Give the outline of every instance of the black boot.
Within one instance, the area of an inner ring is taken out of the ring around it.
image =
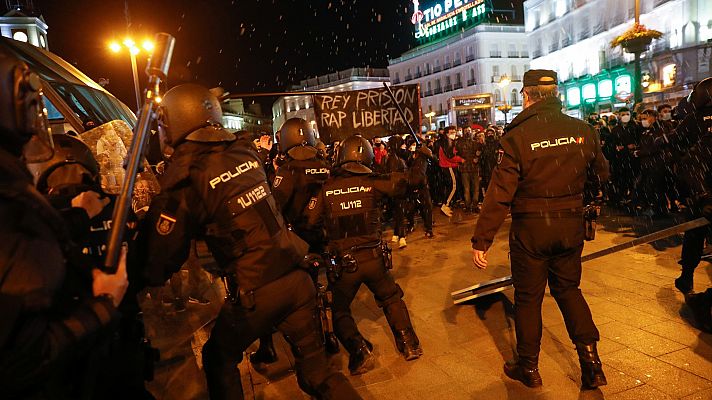
[[[421,347],[417,336],[412,328],[407,328],[409,329],[394,332],[396,343],[398,349],[404,357],[406,361],[409,361],[417,359],[424,353]]]
[[[521,357],[507,361],[504,365],[504,373],[510,378],[521,382],[531,388],[541,387],[543,383],[538,370],[538,356],[533,357]]]
[[[603,371],[601,362],[597,352],[596,344],[595,342],[588,345],[579,343],[575,344],[579,358],[582,374],[582,389],[594,389],[601,386],[607,385],[607,381]]]
[[[690,269],[683,266],[682,272],[680,277],[675,280],[675,287],[679,290],[684,294],[692,292],[693,288],[693,284],[694,268]]]
[[[259,363],[270,364],[276,362],[278,359],[277,355],[271,335],[260,338],[260,344],[258,350],[249,355],[249,359],[252,364],[261,364]]]
[[[372,370],[375,366],[375,357],[372,352],[373,346],[370,342],[361,337],[349,340],[345,346],[350,354],[348,367],[351,375],[359,375]]]

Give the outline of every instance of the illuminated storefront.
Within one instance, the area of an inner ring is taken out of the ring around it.
[[[561,84],[560,89],[561,97],[569,115],[581,118],[592,112],[597,112],[601,113],[612,112],[621,107],[626,106],[633,96],[634,81],[632,72],[624,67],[608,71],[604,71],[594,76],[587,76],[576,79],[572,79]]]
[[[456,122],[457,126],[462,127],[467,127],[478,126],[485,127],[494,121],[494,106],[492,94],[487,93],[481,94],[455,97],[451,99],[450,108],[451,120]]]

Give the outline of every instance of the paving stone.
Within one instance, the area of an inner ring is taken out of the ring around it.
[[[628,390],[626,391],[611,395],[606,397],[607,400],[671,400],[676,398],[668,395],[648,385],[643,385]]]
[[[668,354],[658,357],[662,360],[677,367],[712,381],[712,348],[707,344],[703,344],[699,347],[694,349],[687,348]]]
[[[685,345],[688,346],[696,346],[698,343],[706,341],[708,343],[712,343],[712,335],[702,332],[688,324],[675,321],[667,321],[643,327],[642,329]]]
[[[646,354],[654,357],[673,352],[685,348],[685,345],[664,338],[655,334],[615,321],[601,326],[600,325],[599,330],[602,335],[616,342]]]
[[[631,349],[625,349],[620,351],[607,355],[605,363],[612,365],[615,369],[619,370],[629,375],[633,376],[658,390],[674,397],[683,397],[712,387],[712,382],[662,361]]]

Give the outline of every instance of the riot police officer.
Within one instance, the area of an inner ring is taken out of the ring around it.
[[[510,210],[512,215],[510,238],[511,265],[515,294],[515,319],[518,358],[505,363],[504,371],[510,378],[518,380],[531,387],[542,386],[542,381],[538,371],[538,356],[542,331],[541,306],[548,279],[551,292],[563,314],[569,335],[576,346],[582,371],[583,388],[593,388],[607,384],[595,346],[600,337],[588,306],[579,288],[581,273],[581,255],[584,243],[583,192],[588,175],[593,180],[605,180],[608,176],[608,164],[601,152],[599,140],[593,128],[585,122],[564,115],[558,97],[556,72],[546,70],[529,70],[524,77],[524,94],[525,110],[507,127],[508,133],[500,140],[502,154],[494,171],[472,241],[474,265],[480,268],[487,268],[486,254],[496,233]]]
[[[71,200],[81,193],[102,193],[100,173],[100,168],[89,147],[78,138],[64,134],[53,135],[54,155],[50,160],[39,163],[28,163],[28,168],[34,176],[37,190],[48,198],[51,204],[64,215],[79,251],[75,259],[86,267],[103,264],[106,242],[112,221],[115,198],[103,197],[102,201],[109,204],[87,222],[79,222],[82,209],[71,208]],[[138,284],[141,280],[134,280],[139,274],[135,268],[140,267],[129,258],[129,263],[134,269],[127,271],[132,282],[118,308],[121,313],[117,331],[104,346],[101,352],[97,351],[93,363],[102,367],[95,369],[94,385],[92,399],[154,399],[145,388],[144,380],[151,380],[153,375],[153,362],[157,361],[157,350],[152,348],[146,336],[140,307],[138,303],[137,294],[142,288]],[[136,229],[129,227],[127,237],[133,237]],[[130,226],[135,227],[136,216],[131,214]],[[133,249],[134,241],[128,240],[129,249]],[[117,379],[121,380],[119,386],[111,382]],[[136,254],[130,250],[129,255]]]
[[[699,83],[687,98],[682,100],[676,110],[680,123],[674,132],[669,137],[671,146],[683,157],[677,161],[677,177],[690,206],[688,210],[689,218],[698,218],[704,216],[712,219],[712,160],[712,97],[710,93],[712,89],[712,78],[707,78]],[[675,287],[683,293],[690,293],[693,289],[693,280],[694,272],[701,260],[703,253],[705,240],[709,235],[711,227],[702,227],[686,232],[684,236],[680,263],[682,268],[681,276],[675,280]]]
[[[315,290],[309,275],[299,267],[307,252],[307,245],[288,229],[272,195],[261,160],[251,145],[237,139],[221,126],[222,114],[219,101],[205,88],[194,84],[185,84],[173,88],[164,95],[159,114],[159,130],[164,144],[174,149],[170,164],[161,180],[162,192],[155,198],[147,215],[142,242],[148,281],[154,285],[162,285],[166,278],[179,269],[187,257],[191,238],[204,239],[223,273],[231,282],[230,301],[225,302],[203,351],[203,363],[211,399],[243,399],[240,374],[236,366],[242,359],[244,350],[259,337],[268,334],[275,325],[290,343],[296,362],[298,382],[305,392],[329,399],[345,399],[360,398],[345,377],[329,367],[315,316]]]
[[[278,140],[281,151],[285,157],[285,161],[279,168],[272,183],[272,192],[285,220],[296,234],[302,236],[305,222],[304,212],[310,199],[319,191],[329,175],[329,170],[325,162],[318,158],[317,141],[311,125],[305,120],[300,118],[291,118],[284,123],[278,133]],[[259,349],[249,358],[254,363],[270,363],[276,361],[277,357],[272,341],[271,335],[260,338]],[[324,249],[312,248],[309,253],[321,254]]]
[[[0,192],[0,270],[0,315],[4,316],[0,329],[0,382],[4,398],[85,398],[87,379],[94,371],[88,371],[85,362],[95,349],[97,341],[109,336],[120,315],[117,307],[126,293],[127,284],[124,252],[115,275],[108,275],[96,269],[81,270],[74,262],[74,248],[64,218],[34,189],[32,178],[24,163],[47,161],[53,156],[53,149],[42,99],[40,78],[24,64],[0,50]],[[95,193],[78,196],[71,201],[72,206],[84,209],[84,222],[102,210],[103,204]]]
[[[374,176],[371,169],[374,159],[373,148],[367,140],[357,135],[345,139],[339,146],[335,168],[319,194],[310,200],[307,210],[309,227],[324,227],[328,241],[328,249],[337,264],[337,271],[331,279],[330,286],[334,297],[333,316],[335,334],[350,354],[349,369],[352,375],[361,374],[373,368],[375,359],[372,353],[373,346],[360,334],[350,310],[350,305],[361,285],[365,283],[375,296],[387,319],[395,338],[397,347],[407,361],[419,358],[422,354],[421,346],[412,326],[407,308],[402,298],[404,294],[389,272],[390,266],[390,249],[381,241],[380,202],[386,198],[404,194],[408,183],[403,174]],[[309,240],[318,240],[321,229],[316,229]]]

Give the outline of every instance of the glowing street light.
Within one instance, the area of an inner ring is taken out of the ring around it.
[[[139,48],[134,40],[130,38],[126,38],[121,44],[117,41],[110,41],[109,48],[113,53],[119,53],[125,47],[128,51],[131,59],[132,71],[137,107],[137,111],[141,106],[140,86],[137,67],[136,56],[141,52],[141,48]],[[144,40],[142,44],[143,50],[150,55],[152,52],[155,46],[153,42],[149,40]]]
[[[507,95],[506,88],[512,83],[511,79],[505,73],[500,79],[498,84],[501,89],[502,87],[502,96],[504,101],[504,105],[498,109],[504,113],[505,119],[505,126],[508,122],[507,119],[507,115],[511,108],[507,103]]]

